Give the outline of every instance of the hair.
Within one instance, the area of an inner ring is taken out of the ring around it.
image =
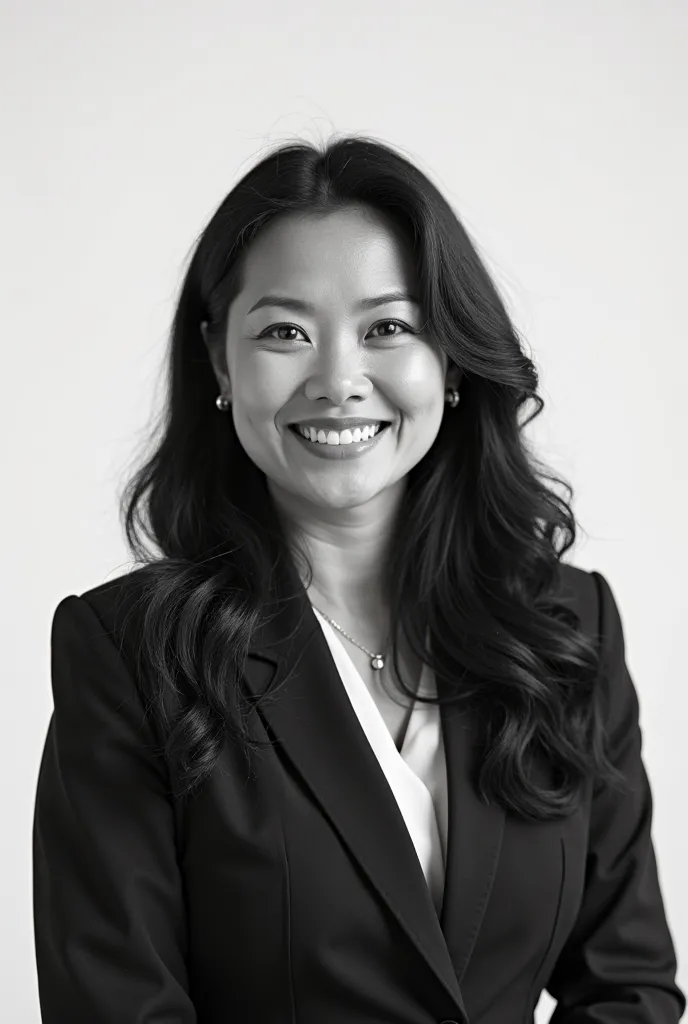
[[[555,600],[560,562],[577,537],[570,485],[546,472],[529,450],[522,431],[544,409],[535,368],[469,235],[439,189],[404,156],[375,139],[354,134],[317,146],[300,141],[283,144],[261,159],[227,194],[196,241],[174,313],[167,357],[167,392],[144,463],[128,478],[119,503],[129,549],[143,565],[137,572],[145,607],[136,676],[164,739],[164,752],[181,798],[192,796],[209,776],[228,736],[248,754],[262,745],[248,733],[248,714],[272,693],[269,687],[258,701],[244,692],[241,680],[252,636],[275,603],[278,567],[297,553],[288,545],[261,472],[242,449],[230,416],[217,415],[217,383],[199,325],[206,320],[212,344],[224,345],[229,307],[242,288],[243,258],[261,227],[288,213],[323,216],[355,205],[391,218],[411,244],[427,331],[462,373],[460,406],[444,417],[432,447],[409,473],[384,580],[395,642],[402,630],[415,654],[450,682],[450,697],[417,697],[429,703],[466,702],[475,710],[481,733],[478,792],[522,819],[559,819],[576,811],[585,779],[616,783],[622,778],[607,756],[597,680],[601,662],[598,647],[583,631],[575,611]],[[542,786],[527,770],[535,757],[545,758],[557,786]],[[402,676],[393,642],[392,672],[399,689],[413,697]],[[520,424],[519,412],[530,400],[536,408]],[[248,495],[262,507],[257,519],[247,504]],[[562,484],[567,498],[556,495],[553,484]]]

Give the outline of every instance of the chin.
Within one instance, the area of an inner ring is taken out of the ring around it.
[[[359,507],[378,500],[383,500],[397,492],[402,480],[382,485],[377,480],[374,485],[353,485],[346,487],[335,488],[313,491],[307,496],[303,496],[313,504],[324,508],[339,509],[346,509]]]

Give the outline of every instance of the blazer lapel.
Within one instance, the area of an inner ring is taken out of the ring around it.
[[[504,812],[480,803],[470,784],[473,751],[469,718],[455,707],[441,709],[449,792],[449,830],[445,888],[441,919],[437,915],[408,830],[386,778],[351,705],[318,622],[292,565],[287,570],[293,596],[256,634],[245,669],[245,681],[254,697],[263,691],[276,673],[273,694],[260,713],[350,852],[456,1005],[457,1011],[467,1017],[459,985],[472,950],[493,881],[502,835]]]

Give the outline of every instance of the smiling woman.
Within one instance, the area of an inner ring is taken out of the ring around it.
[[[563,563],[577,533],[573,511],[524,441],[522,428],[543,410],[537,373],[473,244],[445,198],[418,168],[381,142],[352,136],[319,149],[303,143],[279,147],[232,187],[198,240],[178,301],[169,348],[169,392],[146,459],[121,496],[127,540],[142,567],[59,603],[52,628],[53,711],[39,774],[34,825],[34,910],[41,1010],[45,1024],[215,1024],[252,1019],[264,1024],[429,1024],[529,1022],[543,987],[556,998],[555,1024],[674,1024],[685,1009],[651,839],[652,798],[642,759],[638,698],[626,665],[620,612],[605,576]]]

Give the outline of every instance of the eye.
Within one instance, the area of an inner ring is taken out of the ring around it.
[[[259,339],[265,337],[274,337],[273,332],[277,330],[296,331],[302,333],[301,329],[291,324],[284,323],[272,325],[260,333],[257,337]],[[293,338],[278,338],[274,340],[291,341],[298,340]]]
[[[292,324],[284,323],[272,325],[264,330],[256,337],[259,339],[265,337],[274,337],[274,331],[296,331],[303,334],[301,329]],[[379,327],[393,325],[401,328],[407,332],[413,334],[418,334],[407,323],[394,319],[380,321],[371,328],[371,332],[377,330]],[[378,336],[379,338],[386,337],[396,338],[400,332],[391,333],[387,332]],[[289,341],[296,341],[296,338],[279,337],[274,340]]]
[[[411,329],[408,325],[401,321],[393,319],[380,321],[371,328],[371,331],[375,331],[378,327],[392,325],[400,327],[408,332],[413,334],[417,333]],[[394,334],[386,333],[377,337],[396,337],[399,332],[395,332]]]

